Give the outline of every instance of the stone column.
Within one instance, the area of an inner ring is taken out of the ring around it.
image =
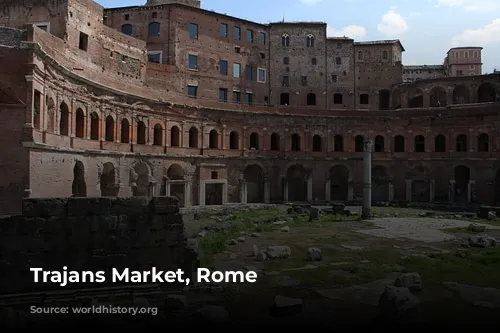
[[[474,195],[474,189],[476,181],[474,180],[469,180],[468,185],[468,204],[469,204],[473,201]]]
[[[284,203],[287,203],[288,201],[288,182],[285,177],[283,180],[283,199]]]
[[[227,187],[228,187],[227,183],[224,183],[223,185],[222,202],[223,205],[226,205],[228,201],[227,198],[228,200],[228,194]]]
[[[389,181],[388,192],[389,190],[388,197],[389,202],[392,202],[394,199],[394,183],[391,181]]]
[[[412,179],[407,179],[405,180],[406,186],[406,201],[408,202],[412,202]]]
[[[169,181],[167,180],[165,180],[165,182],[166,186],[165,184],[166,194],[165,194],[168,198],[171,194],[171,185]]]
[[[313,187],[312,176],[312,172],[309,172],[307,180],[307,199],[309,202],[313,201]]]
[[[349,181],[348,184],[348,201],[353,201],[354,199],[354,186],[353,181]]]
[[[264,178],[264,202],[267,204],[271,203],[270,202],[270,182],[268,177]]]
[[[362,214],[362,218],[366,219],[371,217],[371,155],[373,146],[373,142],[369,140],[364,141],[363,166],[364,171],[363,190],[363,197]]]
[[[435,192],[435,180],[430,180],[429,187],[430,196],[429,201],[430,203],[434,202]]]
[[[246,204],[247,202],[247,184],[244,180],[240,180],[240,186],[241,184],[240,191],[240,202]]]
[[[455,197],[455,180],[450,180],[449,183],[449,199],[450,203],[454,203]]]
[[[192,196],[191,189],[191,185],[190,181],[186,181],[184,185],[184,205],[185,207],[189,207],[192,206],[192,202],[191,198]]]
[[[326,179],[325,186],[325,201],[331,201],[331,181],[330,179]]]
[[[205,182],[201,181],[200,180],[199,189],[199,206],[205,206]]]

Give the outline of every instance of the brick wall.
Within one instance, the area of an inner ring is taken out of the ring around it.
[[[45,290],[58,290],[62,288],[54,284],[35,284],[29,268],[34,267],[60,271],[64,265],[70,270],[107,271],[107,283],[93,284],[92,287],[107,286],[119,286],[119,284],[110,284],[110,269],[148,270],[152,267],[162,270],[175,270],[182,267],[188,277],[196,263],[195,254],[185,250],[185,240],[183,232],[183,221],[180,213],[177,199],[166,197],[149,199],[136,197],[115,199],[105,198],[33,199],[23,200],[23,215],[0,218],[0,266],[3,273],[0,277],[0,294],[4,294]],[[90,287],[91,285],[83,283],[70,285],[67,289]]]

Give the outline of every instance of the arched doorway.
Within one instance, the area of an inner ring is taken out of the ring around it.
[[[455,185],[454,198],[454,202],[462,204],[468,204],[469,195],[468,191],[469,187],[470,173],[470,169],[467,167],[462,165],[456,167],[454,171]]]
[[[286,179],[288,186],[288,200],[292,202],[307,201],[307,179],[308,177],[307,172],[302,165],[294,165],[289,168],[287,172]]]
[[[114,197],[118,196],[119,187],[117,186],[116,177],[116,173],[114,165],[110,162],[106,162],[108,163],[104,163],[102,173],[100,177],[100,184],[101,196],[106,197]]]
[[[243,174],[246,185],[246,195],[247,203],[265,203],[264,186],[264,173],[261,167],[255,164],[253,164],[246,167]]]
[[[343,165],[338,165],[331,168],[329,173],[330,183],[330,197],[332,201],[348,201],[349,192],[349,171],[347,167]]]
[[[149,169],[146,164],[141,162],[137,164],[133,167],[134,176],[135,180],[132,185],[133,192],[133,196],[150,196],[150,178]]]
[[[372,168],[371,186],[372,190],[371,188],[372,201],[377,202],[385,202],[389,201],[389,182],[387,169],[383,166],[376,166]]]
[[[408,177],[408,179],[411,179],[411,202],[430,202],[430,176],[429,178],[430,173],[428,169],[422,166],[419,166],[414,169]]]
[[[77,161],[73,169],[73,173],[74,175],[72,185],[72,196],[77,197],[86,197],[87,195],[85,177],[85,172],[83,163],[81,161]]]
[[[180,206],[184,208],[185,202],[185,197],[187,194],[185,190],[185,174],[184,170],[180,165],[176,164],[172,164],[167,171],[167,178],[166,180],[168,189],[166,195],[176,197],[179,201]]]

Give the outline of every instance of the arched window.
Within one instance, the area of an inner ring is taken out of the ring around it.
[[[148,36],[151,37],[155,37],[160,35],[160,23],[157,22],[153,22],[149,24],[148,29]]]
[[[281,38],[281,42],[282,46],[286,47],[290,46],[290,36],[287,34],[283,34]]]
[[[314,35],[310,34],[308,34],[306,38],[306,46],[309,47],[314,47],[315,38]]]
[[[121,28],[121,32],[124,34],[131,36],[133,32],[133,26],[130,24],[123,24]]]

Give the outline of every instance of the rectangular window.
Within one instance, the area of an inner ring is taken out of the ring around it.
[[[245,96],[245,103],[249,105],[252,105],[253,103],[253,94],[251,93],[246,93]]]
[[[363,53],[360,51],[358,51],[358,60],[362,60],[363,58]]]
[[[224,38],[227,38],[228,36],[228,25],[224,23],[221,23],[220,28],[220,36]]]
[[[235,28],[234,26],[233,35],[235,40],[241,40],[241,28],[236,26]]]
[[[388,52],[387,51],[383,51],[383,58],[384,60],[388,59]]]
[[[258,68],[257,73],[257,81],[260,82],[266,82],[266,69],[260,68]]]
[[[223,102],[227,102],[228,98],[228,90],[225,88],[219,88],[219,101]]]
[[[198,39],[198,24],[193,23],[189,23],[189,29],[188,27],[189,33],[189,35],[191,39],[196,40]]]
[[[162,63],[162,52],[160,51],[149,51],[147,55],[148,55],[148,62],[160,64]]]
[[[35,26],[45,31],[50,33],[50,22],[44,22],[42,23],[38,23],[32,24]]]
[[[228,62],[225,60],[220,60],[219,63],[219,70],[220,74],[224,75],[228,75]]]
[[[289,76],[283,76],[282,85],[285,87],[289,87]]]
[[[253,30],[247,30],[246,35],[247,42],[252,43],[253,43],[254,36],[253,35]]]
[[[283,60],[283,64],[288,65],[289,63],[289,57],[284,57]]]
[[[87,51],[88,47],[88,35],[82,32],[80,32],[79,37],[79,49],[85,51]]]
[[[245,72],[245,79],[249,81],[252,81],[254,79],[253,74],[253,67],[249,65],[246,65]]]
[[[261,45],[265,45],[266,43],[266,34],[264,32],[260,32],[259,37],[259,42]]]
[[[461,70],[457,70],[456,72],[456,76],[463,76],[463,71]]]
[[[337,82],[338,80],[338,76],[336,75],[332,75],[332,82]]]
[[[238,91],[233,91],[233,100],[232,98],[233,103],[238,104],[241,102],[241,93]]]
[[[198,56],[190,54],[188,57],[188,68],[191,70],[197,70],[198,68]]]
[[[301,79],[301,85],[303,86],[307,86],[307,76],[302,76]]]
[[[235,78],[239,78],[241,75],[241,65],[238,63],[234,63],[233,66],[233,77]]]
[[[188,85],[188,97],[192,98],[196,98],[197,96],[197,86],[192,85]]]

